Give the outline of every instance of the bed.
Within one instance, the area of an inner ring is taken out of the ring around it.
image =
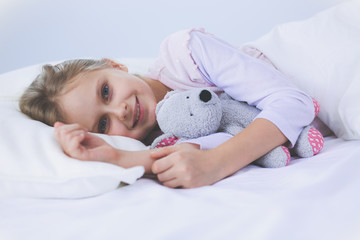
[[[267,169],[251,165],[212,185],[194,189],[171,189],[163,186],[152,177],[143,176],[144,170],[140,166],[128,169],[104,163],[78,161],[67,157],[62,151],[53,134],[53,128],[32,120],[20,113],[17,106],[17,98],[38,72],[42,64],[31,66],[0,75],[0,239],[9,240],[32,239],[191,239],[360,239],[360,112],[358,94],[360,87],[360,1],[352,1],[326,10],[307,20],[276,26],[272,31],[256,41],[246,44],[246,48],[260,50],[282,71],[292,77],[293,81],[319,101],[322,107],[319,116],[335,134],[326,136],[324,147],[320,154],[309,158],[293,158],[288,166],[283,168]],[[116,147],[131,150],[148,148],[138,141],[122,137],[101,136]],[[144,73],[153,59],[119,59],[133,72]],[[296,64],[289,64],[291,58]]]

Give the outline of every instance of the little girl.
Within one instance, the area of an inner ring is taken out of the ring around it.
[[[310,124],[314,117],[314,106],[311,98],[288,81],[285,76],[268,63],[245,53],[201,29],[191,29],[175,33],[166,38],[161,45],[160,54],[145,76],[129,74],[126,66],[107,59],[99,60],[71,60],[53,66],[47,65],[43,67],[43,71],[28,88],[21,98],[20,107],[23,112],[33,118],[55,127],[55,134],[66,154],[77,159],[95,161],[104,161],[124,167],[143,165],[148,173],[156,174],[158,178],[165,186],[191,188],[212,184],[234,173],[274,148],[287,142],[291,147],[295,143],[303,127]],[[87,132],[126,136],[137,139],[149,144],[158,134],[155,112],[156,105],[170,89],[185,90],[197,87],[210,87],[219,91],[224,91],[237,100],[244,101],[262,110],[253,122],[244,130],[233,137],[219,133],[176,145],[159,149],[133,152],[115,149],[100,138]]]

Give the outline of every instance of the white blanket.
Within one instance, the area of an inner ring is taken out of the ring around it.
[[[254,166],[248,166],[235,174],[213,185],[196,189],[169,189],[150,179],[141,179],[133,184],[96,197],[71,200],[47,199],[0,199],[0,239],[23,240],[53,239],[51,240],[80,239],[94,240],[101,239],[111,240],[120,239],[225,239],[321,239],[333,240],[344,239],[351,240],[360,239],[360,194],[359,190],[360,184],[360,141],[346,141],[333,137],[327,137],[322,153],[312,158],[293,160],[288,167],[276,169],[265,169]]]
[[[269,33],[246,46],[256,48],[263,52],[280,71],[292,77],[293,82],[319,102],[321,107],[319,118],[330,127],[338,137],[346,139],[360,139],[360,93],[360,0],[352,0],[321,12],[313,17],[303,21],[287,23],[277,26]]]

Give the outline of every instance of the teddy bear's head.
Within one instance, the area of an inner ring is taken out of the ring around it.
[[[222,114],[222,106],[219,98],[213,91],[202,88],[197,88],[192,90],[182,91],[172,91],[167,94],[162,101],[159,102],[156,108],[156,114],[158,123],[161,130],[165,133],[170,133],[180,138],[195,138],[216,132],[220,125]]]

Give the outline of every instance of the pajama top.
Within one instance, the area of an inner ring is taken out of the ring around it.
[[[304,126],[309,125],[314,118],[315,114],[312,98],[300,90],[288,80],[285,75],[280,72],[267,62],[252,56],[201,29],[189,29],[174,33],[166,38],[161,44],[159,56],[150,67],[146,77],[158,80],[170,88],[176,90],[183,90],[206,87],[216,91],[224,91],[236,100],[243,101],[260,109],[261,111],[256,118],[267,119],[277,126],[293,146]],[[199,144],[203,150],[215,147],[233,136],[225,133],[216,133],[211,135],[187,141]]]

